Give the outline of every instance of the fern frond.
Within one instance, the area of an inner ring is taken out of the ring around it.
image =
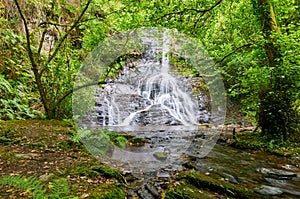
[[[0,185],[6,185],[17,188],[24,191],[28,191],[28,192],[32,193],[33,197],[36,198],[36,195],[40,195],[44,193],[45,193],[46,190],[44,190],[43,186],[39,180],[39,179],[35,177],[17,176],[5,176],[0,178]]]
[[[60,179],[55,179],[51,184],[51,195],[50,193],[49,198],[57,199],[58,198],[68,198],[67,196],[70,192],[68,183],[66,178],[58,178]]]
[[[47,189],[37,177],[15,176],[2,176],[4,177],[0,177],[0,185],[6,185],[17,188],[17,189],[28,192],[35,199],[65,199],[70,198],[72,197],[68,196],[70,193],[68,182],[66,178],[61,178],[55,179],[51,182],[49,182],[49,189]]]
[[[0,75],[0,94],[1,92],[8,93],[13,93],[13,89],[10,84],[4,77]]]

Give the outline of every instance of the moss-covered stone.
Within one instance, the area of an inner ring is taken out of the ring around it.
[[[117,184],[113,183],[115,184],[101,184],[89,193],[89,199],[122,199],[126,197],[126,194],[124,190],[124,186],[121,184]]]
[[[146,144],[146,140],[143,138],[132,138],[128,140],[127,143],[129,146],[140,147],[145,145]]]
[[[152,155],[157,159],[163,161],[167,159],[168,157],[168,153],[166,152],[156,152]]]
[[[239,198],[258,198],[258,197],[253,191],[243,187],[229,183],[227,183],[221,182],[210,177],[193,171],[189,171],[191,172],[181,172],[179,175],[179,179],[184,180],[191,184],[200,189],[205,189],[216,192],[220,194],[223,194],[230,197]]]
[[[123,179],[122,174],[118,171],[111,168],[107,166],[95,166],[91,168],[93,169],[92,170],[97,172],[100,176],[107,178],[114,178],[118,180],[119,182],[123,182]]]

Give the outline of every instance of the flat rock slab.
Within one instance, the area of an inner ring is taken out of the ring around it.
[[[15,154],[15,157],[23,159],[29,159],[34,157],[38,157],[39,155],[40,154],[31,153],[28,153],[24,154]]]
[[[285,177],[297,177],[297,174],[293,172],[282,170],[271,168],[272,169],[264,168],[260,168],[258,169],[257,170],[257,171],[263,174],[272,176]]]
[[[254,191],[260,194],[265,195],[281,195],[283,193],[280,188],[276,187],[275,187],[264,185],[261,186],[256,188],[255,187]]]

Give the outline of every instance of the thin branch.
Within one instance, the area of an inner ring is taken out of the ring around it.
[[[43,48],[43,42],[44,44],[46,34],[48,29],[46,28],[44,28],[44,30],[42,34],[42,35],[38,49],[38,57],[40,57],[42,46]],[[38,61],[39,63],[39,60]]]
[[[23,14],[19,4],[18,0],[14,0],[15,4],[16,4],[17,8],[22,20],[25,27],[25,31],[27,47],[27,51],[31,64],[32,68],[31,70],[33,71],[35,79],[40,95],[46,113],[48,113],[49,109],[49,108],[46,97],[46,91],[43,85],[41,80],[41,76],[38,70],[38,66],[34,58],[33,52],[32,52],[31,48],[30,33],[29,31],[27,22]]]
[[[66,27],[70,25],[71,24],[62,24],[50,21],[45,21],[41,22],[38,26],[38,27],[46,25],[50,25],[59,26]]]
[[[36,63],[34,59],[33,53],[31,49],[30,33],[28,27],[27,22],[23,14],[18,1],[16,0],[14,0],[15,4],[16,4],[17,8],[22,20],[25,27],[25,32],[27,44],[28,55],[32,66],[33,67],[32,69],[33,71],[37,71],[37,67]]]
[[[237,48],[228,54],[226,55],[221,59],[215,62],[215,65],[219,64],[217,63],[222,63],[225,59],[237,52],[244,48],[249,47],[253,44],[246,44],[244,45],[243,45]]]
[[[63,100],[71,94],[81,89],[91,86],[106,84],[108,84],[104,81],[99,81],[101,82],[94,82],[80,86],[77,87],[69,90],[62,95],[58,100],[56,104],[58,105],[56,106],[59,106]]]
[[[163,18],[167,16],[174,15],[180,15],[182,14],[190,11],[198,13],[202,13],[202,16],[206,13],[212,10],[219,5],[222,1],[223,0],[220,0],[218,1],[212,6],[208,8],[202,10],[194,8],[184,8],[183,10],[175,12],[173,12],[165,14],[159,18]]]
[[[57,54],[58,53],[60,48],[73,29],[77,26],[80,21],[88,8],[90,3],[91,3],[91,0],[89,0],[85,6],[79,17],[76,19],[71,27],[66,33],[59,41],[54,51],[50,57],[48,59],[46,65],[48,65]]]

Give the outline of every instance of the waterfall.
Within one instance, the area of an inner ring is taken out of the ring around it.
[[[185,125],[195,125],[199,123],[197,117],[197,111],[199,107],[198,101],[192,96],[191,89],[187,89],[187,82],[183,82],[170,71],[170,65],[169,58],[171,42],[168,30],[165,30],[161,38],[152,38],[148,36],[142,39],[147,49],[143,54],[143,58],[135,63],[137,66],[134,71],[127,70],[126,66],[121,76],[110,84],[105,85],[102,99],[97,100],[100,104],[104,100],[102,112],[98,112],[98,124],[105,126],[132,126]]]

